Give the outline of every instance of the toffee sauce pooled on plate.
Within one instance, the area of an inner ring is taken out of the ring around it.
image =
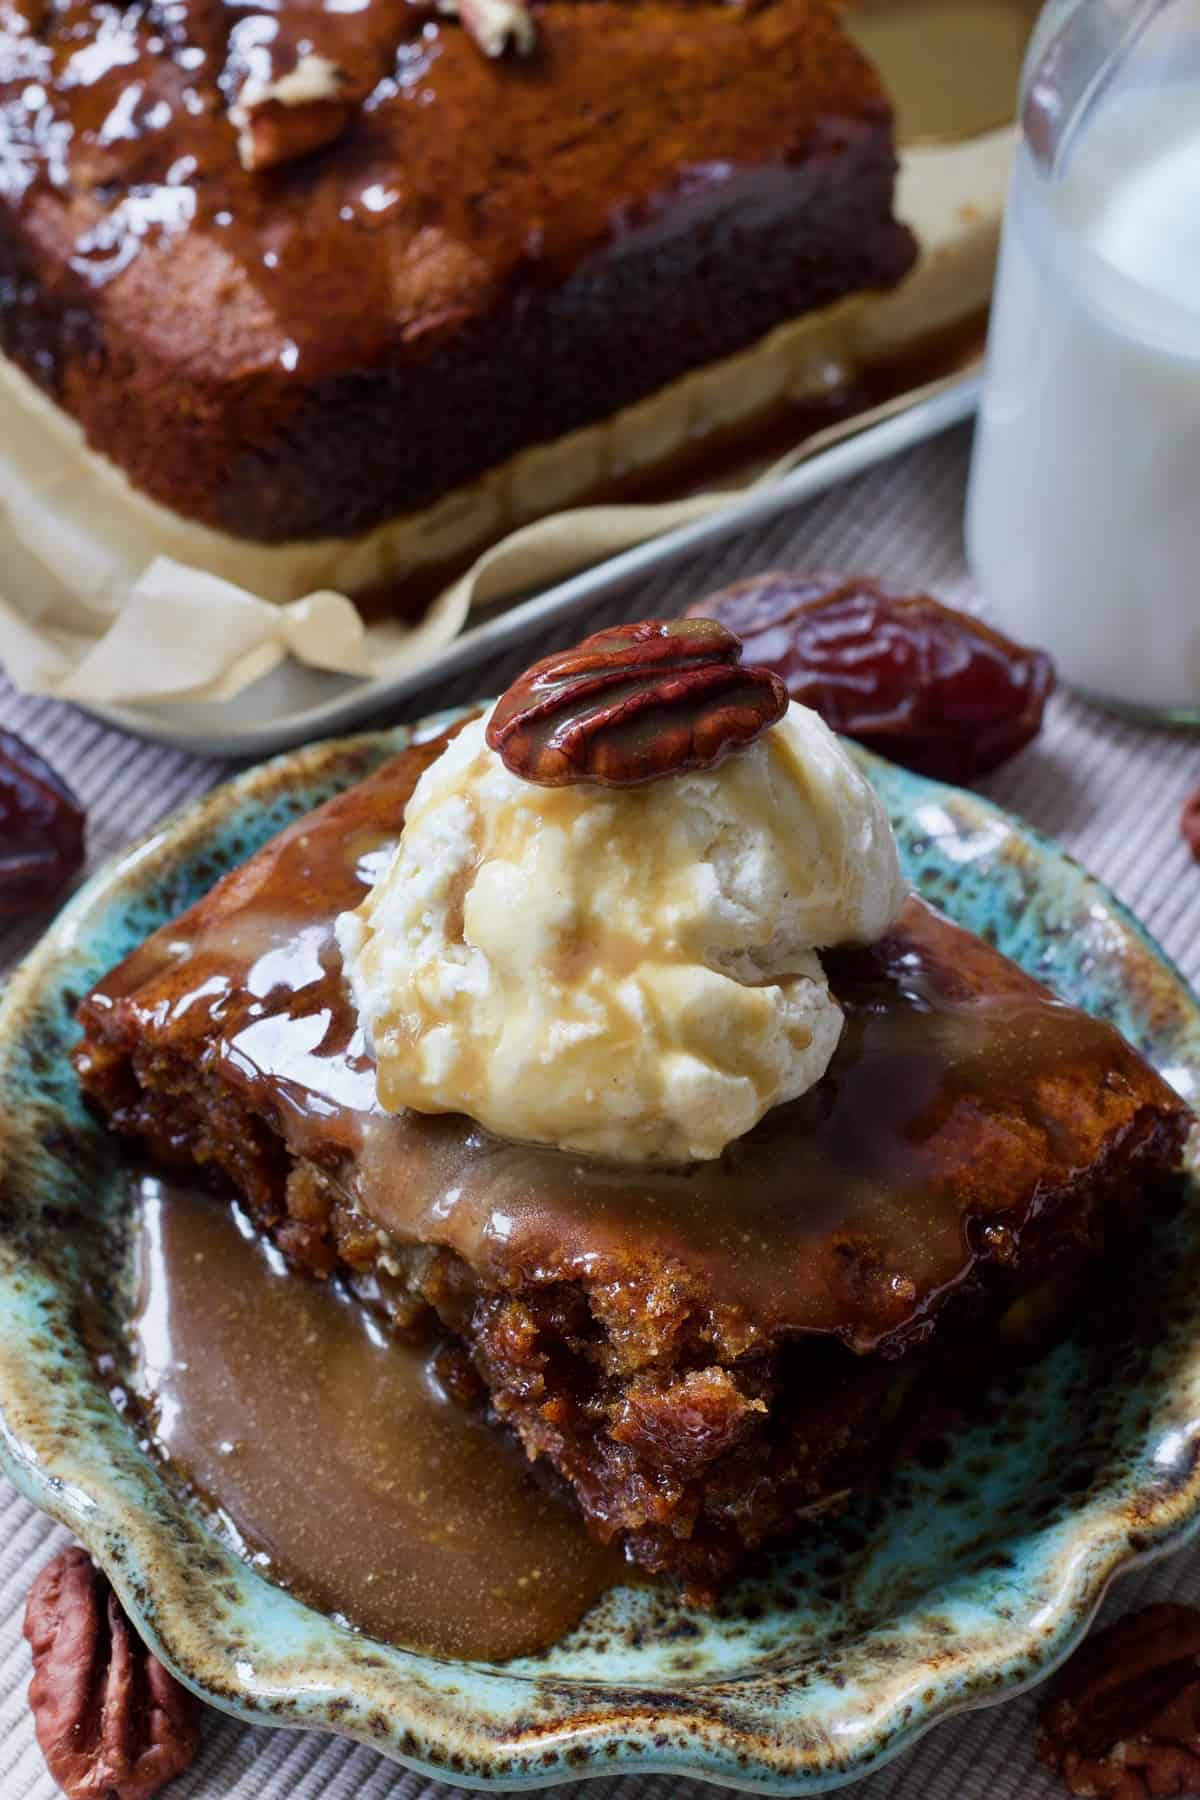
[[[232,1206],[198,1189],[148,1176],[138,1181],[137,1291],[133,1318],[134,1384],[146,1405],[158,1448],[232,1526],[257,1565],[314,1606],[343,1616],[372,1636],[407,1648],[454,1657],[499,1660],[534,1652],[556,1642],[623,1572],[620,1556],[594,1543],[565,1501],[538,1485],[517,1447],[441,1390],[428,1349],[394,1341],[335,1286],[297,1278]]]

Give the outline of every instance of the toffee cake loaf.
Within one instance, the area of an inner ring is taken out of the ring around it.
[[[824,953],[825,974],[846,1021],[827,1073],[802,1097],[777,1107],[712,1161],[634,1168],[498,1138],[461,1115],[381,1111],[374,1072],[336,946],[334,918],[358,904],[389,862],[416,781],[445,745],[442,737],[409,749],[286,831],[124,962],[84,1000],[77,1071],[114,1126],[165,1165],[219,1172],[299,1271],[342,1278],[405,1333],[434,1316],[467,1348],[498,1417],[565,1477],[592,1529],[648,1568],[668,1571],[707,1596],[759,1545],[786,1539],[875,1475],[964,1366],[978,1373],[1024,1350],[1030,1318],[1060,1318],[1114,1248],[1143,1231],[1179,1157],[1189,1117],[1179,1099],[1112,1027],[1065,1005],[990,946],[912,898],[877,943]]]
[[[833,0],[533,0],[529,38],[491,56],[461,23],[413,0],[380,0],[342,12],[291,0],[265,11],[208,0],[0,0],[0,349],[144,498],[200,528],[195,560],[231,571],[218,552],[229,536],[255,547],[356,540],[399,517],[413,518],[519,454],[595,424],[850,294],[892,287],[914,262],[914,240],[892,214],[895,161],[891,109],[876,74],[843,32]],[[704,424],[644,419],[631,462]],[[544,470],[550,503],[563,496],[563,470]],[[263,562],[264,580],[289,598],[287,575]]]

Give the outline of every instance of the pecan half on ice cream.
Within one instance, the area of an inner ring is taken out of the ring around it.
[[[487,741],[513,775],[550,788],[584,781],[610,787],[632,787],[667,776],[714,767],[731,751],[747,746],[784,716],[789,701],[783,682],[767,670],[742,666],[742,645],[730,631],[708,619],[651,621],[607,629],[536,663],[512,685],[498,703],[487,726]]]

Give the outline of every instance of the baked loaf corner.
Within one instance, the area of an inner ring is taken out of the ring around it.
[[[267,22],[207,0],[122,9],[110,0],[0,0],[0,348],[82,425],[89,443],[171,511],[244,539],[275,543],[353,535],[436,500],[530,445],[552,442],[757,341],[779,324],[851,293],[895,284],[915,258],[915,243],[892,213],[895,168],[891,108],[874,72],[841,30],[833,0],[766,0],[752,7],[707,0],[544,0],[530,54],[487,55],[457,20],[392,0],[342,15],[291,0]]]

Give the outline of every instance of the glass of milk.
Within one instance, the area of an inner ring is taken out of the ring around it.
[[[1064,679],[1091,697],[1156,721],[1200,724],[1200,0],[1050,0],[1031,46],[1020,99],[1022,125],[1000,263],[967,512],[968,555],[984,595],[1002,628],[1052,651]]]

